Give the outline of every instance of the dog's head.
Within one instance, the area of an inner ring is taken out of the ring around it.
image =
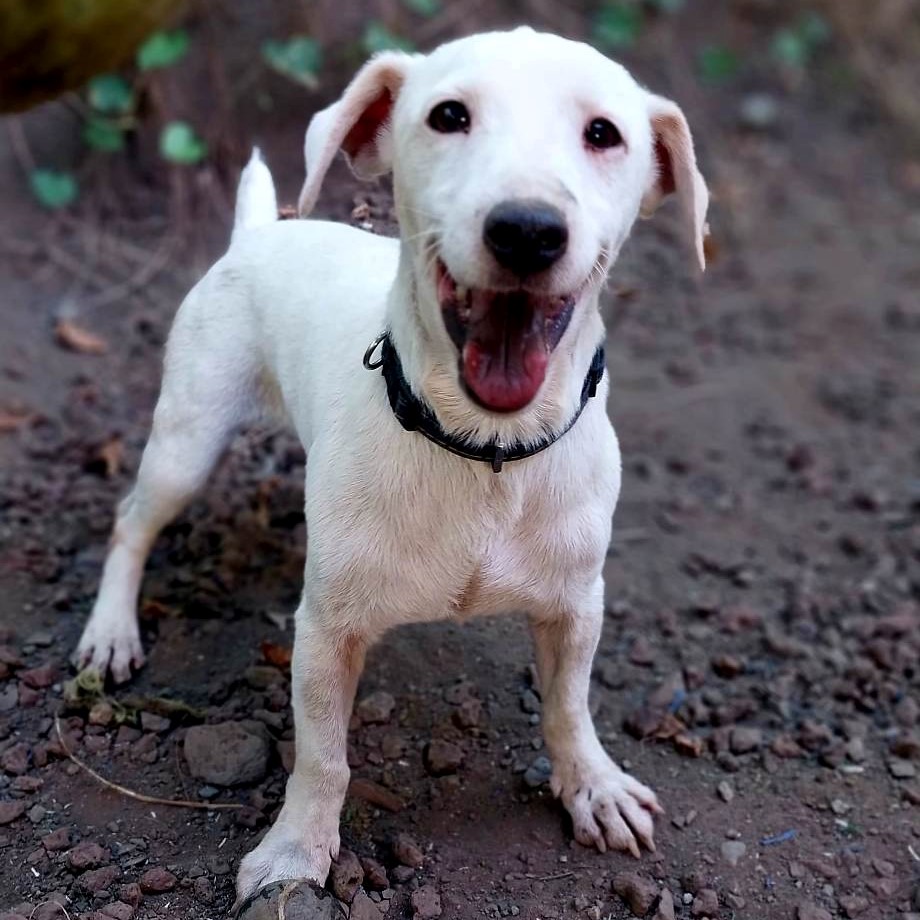
[[[392,170],[397,211],[418,302],[418,317],[430,346],[458,368],[461,387],[472,401],[492,412],[512,413],[531,404],[543,384],[559,342],[577,337],[596,301],[597,292],[639,213],[650,215],[666,195],[676,191],[700,266],[704,266],[703,239],[708,193],[696,164],[691,134],[681,110],[672,102],[647,92],[620,66],[586,45],[523,28],[512,32],[478,35],[443,45],[427,56],[386,52],[372,59],[358,74],[339,101],[313,118],[306,137],[307,179],[299,200],[302,215],[313,207],[326,170],[339,148],[344,150],[358,175],[375,176]]]

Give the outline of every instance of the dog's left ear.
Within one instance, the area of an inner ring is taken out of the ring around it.
[[[391,152],[390,121],[394,104],[413,59],[410,54],[388,51],[376,55],[361,69],[346,89],[340,100],[315,115],[308,126],[304,146],[307,174],[298,202],[299,216],[306,216],[314,208],[324,177],[339,149],[344,151],[353,170],[360,178],[371,178],[388,172],[391,167]]]
[[[641,212],[642,217],[650,217],[668,194],[676,192],[700,267],[705,270],[704,238],[707,234],[706,216],[709,198],[707,186],[697,166],[692,137],[686,118],[680,108],[673,102],[657,95],[648,94],[649,115],[652,127],[654,158],[652,180],[642,199]]]

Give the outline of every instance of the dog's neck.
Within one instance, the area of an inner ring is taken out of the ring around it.
[[[588,292],[576,306],[572,322],[551,357],[545,380],[532,404],[514,413],[503,414],[491,412],[475,404],[464,391],[459,380],[457,352],[443,328],[430,328],[435,323],[442,323],[439,304],[421,303],[422,289],[416,282],[411,254],[402,246],[396,278],[388,299],[387,319],[391,337],[399,355],[405,376],[414,394],[433,410],[444,430],[480,445],[496,441],[528,445],[564,429],[580,406],[583,385],[604,330],[598,307],[598,287]]]

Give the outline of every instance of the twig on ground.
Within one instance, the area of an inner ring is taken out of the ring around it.
[[[28,175],[36,169],[36,163],[29,146],[21,121],[17,116],[7,119],[8,132],[10,139],[11,148],[21,168]]]
[[[101,784],[125,796],[147,804],[201,810],[239,810],[247,807],[241,803],[212,803],[178,799],[167,799],[143,794],[111,781],[104,777],[76,756],[69,748],[65,741],[60,722],[60,717],[55,715],[55,728],[59,742],[64,753],[71,761]]]
[[[157,274],[163,269],[171,256],[175,237],[171,234],[165,234],[145,264],[141,265],[133,274],[124,281],[111,286],[95,296],[86,300],[85,306],[89,308],[97,308],[106,306],[129,295],[136,289],[144,286]]]

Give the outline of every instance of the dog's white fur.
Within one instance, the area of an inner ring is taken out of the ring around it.
[[[412,389],[432,407],[444,427],[477,440],[539,441],[545,429],[560,430],[576,410],[585,375],[603,330],[597,302],[601,284],[640,211],[649,212],[675,188],[700,265],[707,198],[685,119],[677,106],[642,89],[624,69],[583,44],[522,29],[459,39],[426,56],[385,53],[370,60],[337,103],[313,118],[305,142],[308,176],[300,200],[302,212],[311,210],[333,155],[343,147],[361,175],[392,171],[401,239],[387,239],[321,221],[275,222],[275,193],[268,170],[256,155],[242,177],[231,249],[190,293],[177,315],[168,344],[162,390],[135,488],[120,506],[96,604],[78,648],[78,659],[124,681],[143,660],[135,610],[145,559],[158,532],[204,484],[232,434],[269,406],[290,419],[308,452],[305,504],[309,538],[303,598],[297,612],[292,682],[297,761],[278,821],[239,867],[239,895],[282,877],[324,878],[339,847],[338,816],[347,789],[346,730],[366,647],[392,625],[524,609],[530,615],[544,705],[543,727],[553,766],[552,787],[571,815],[577,840],[606,850],[652,847],[656,796],[613,763],[597,739],[587,705],[591,665],[603,618],[602,568],[620,483],[620,452],[605,410],[607,378],[573,429],[548,450],[494,474],[487,464],[462,459],[401,428],[388,406],[383,379],[361,369],[362,352],[381,331],[389,327]],[[458,384],[456,348],[446,332],[435,290],[433,249],[460,284],[482,287],[498,284],[496,267],[482,243],[483,216],[495,203],[514,196],[544,199],[564,211],[571,234],[567,253],[550,272],[545,291],[580,291],[573,319],[552,356],[546,378],[532,403],[516,413],[490,413],[474,403]],[[425,124],[431,106],[451,97],[463,100],[473,115],[469,134],[437,134]],[[583,143],[584,126],[599,115],[616,123],[626,143],[599,153]]]

